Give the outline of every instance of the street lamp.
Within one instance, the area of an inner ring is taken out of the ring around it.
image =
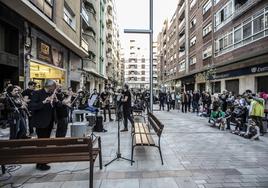
[[[150,0],[149,14],[150,20],[150,26],[149,30],[141,29],[126,29],[125,28],[124,33],[141,34],[149,34],[150,38],[149,42],[150,48],[149,52],[150,54],[150,109],[152,113],[153,111],[153,0]]]

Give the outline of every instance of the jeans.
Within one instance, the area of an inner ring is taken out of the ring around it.
[[[107,105],[103,108],[104,118],[104,123],[106,120],[106,110],[108,110],[109,118],[109,120],[113,119],[111,117],[111,112],[110,107],[111,106]]]
[[[197,101],[193,101],[192,105],[193,107],[193,112],[197,111],[195,112],[199,113],[198,102]]]

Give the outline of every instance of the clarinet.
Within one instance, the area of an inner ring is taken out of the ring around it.
[[[9,100],[12,104],[15,110],[19,115],[20,113],[20,112],[14,101],[9,95],[7,92],[6,95]]]

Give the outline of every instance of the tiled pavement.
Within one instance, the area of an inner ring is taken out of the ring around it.
[[[129,162],[123,161],[117,161],[102,170],[95,166],[95,178],[94,183],[96,188],[161,188],[165,187],[172,188],[205,188],[228,187],[246,187],[250,188],[259,187],[268,187],[268,136],[261,137],[261,141],[251,141],[224,131],[209,127],[206,119],[190,114],[183,114],[176,111],[166,112],[161,112],[157,111],[155,113],[165,126],[161,142],[164,163],[162,166],[157,148],[150,148],[136,147],[134,156],[135,162],[132,167]],[[17,185],[29,178],[34,177],[23,186],[25,187],[44,188],[60,187],[65,188],[88,187],[88,168],[88,163],[82,162],[77,163],[63,163],[51,164],[51,169],[48,175],[41,178],[34,178],[47,173],[36,171],[34,165],[23,165],[21,169],[15,172],[9,181],[13,182]],[[117,124],[114,122],[105,124],[108,133],[101,133],[104,164],[111,160],[115,155],[116,151],[116,142]],[[123,156],[130,158],[131,147],[130,132],[121,134],[121,151]],[[72,170],[86,169],[82,171],[71,173],[68,172],[56,173],[65,169]]]

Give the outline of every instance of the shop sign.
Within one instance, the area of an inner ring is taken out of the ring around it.
[[[37,58],[46,62],[51,63],[51,46],[43,41],[39,39],[37,39]]]
[[[206,82],[206,77],[205,79],[204,73],[199,73],[195,75],[195,81],[198,83],[202,82],[200,83],[205,82]]]
[[[37,41],[37,57],[38,59],[46,62],[57,67],[63,68],[63,52],[56,48],[57,47],[52,47],[47,43],[38,38]]]
[[[268,63],[264,63],[266,64],[262,64],[254,66],[244,68],[230,71],[217,74],[216,73],[215,79],[221,79],[231,77],[235,77],[244,75],[255,74],[259,73],[268,72]]]

